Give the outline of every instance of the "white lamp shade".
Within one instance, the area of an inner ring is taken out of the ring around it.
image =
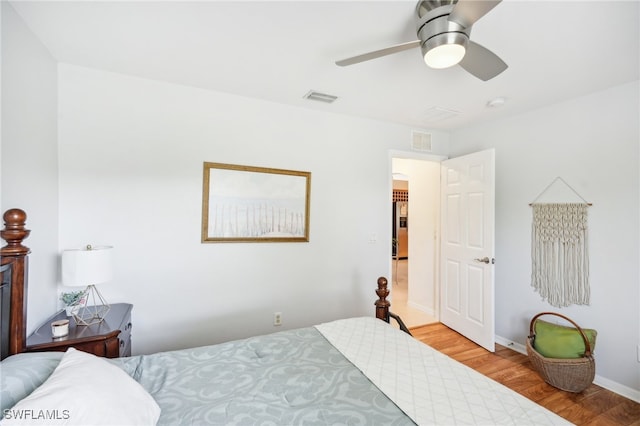
[[[62,281],[65,286],[86,286],[106,282],[112,280],[113,270],[113,264],[112,257],[113,247],[109,246],[101,246],[88,249],[76,249],[64,250],[62,254]]]

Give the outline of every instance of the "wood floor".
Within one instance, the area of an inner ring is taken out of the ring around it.
[[[414,337],[456,360],[472,368],[543,406],[576,425],[593,425],[604,426],[611,425],[640,426],[640,404],[594,384],[579,394],[562,391],[547,384],[534,370],[527,356],[500,345],[496,345],[496,353],[491,353],[440,323],[410,328]]]

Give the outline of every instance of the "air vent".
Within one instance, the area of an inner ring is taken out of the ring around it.
[[[323,102],[328,103],[332,103],[336,100],[338,99],[337,96],[327,94],[311,90],[308,93],[304,95],[304,98],[307,99]]]
[[[428,152],[432,152],[432,147],[431,134],[417,131],[413,131],[412,133],[411,148],[417,151]]]
[[[433,107],[427,110],[426,110],[422,117],[425,121],[431,123],[445,120],[458,115],[461,113],[458,111],[452,110],[441,107]]]

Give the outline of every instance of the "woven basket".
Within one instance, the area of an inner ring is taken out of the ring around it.
[[[530,324],[530,333],[526,342],[526,347],[529,359],[536,370],[547,383],[562,390],[578,393],[581,392],[592,384],[595,374],[595,360],[592,355],[589,341],[581,328],[572,320],[560,314],[549,312],[543,312],[533,317]],[[572,324],[580,333],[584,341],[585,347],[585,352],[582,358],[569,359],[548,358],[543,356],[534,349],[533,345],[535,337],[535,322],[541,315],[553,315],[561,317]]]

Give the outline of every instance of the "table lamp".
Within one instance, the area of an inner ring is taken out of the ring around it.
[[[93,247],[89,244],[85,248],[64,250],[62,254],[62,281],[65,286],[87,286],[79,304],[73,315],[77,325],[90,325],[102,322],[109,311],[110,307],[95,285],[111,280],[113,267],[112,256],[113,247],[109,246]]]

